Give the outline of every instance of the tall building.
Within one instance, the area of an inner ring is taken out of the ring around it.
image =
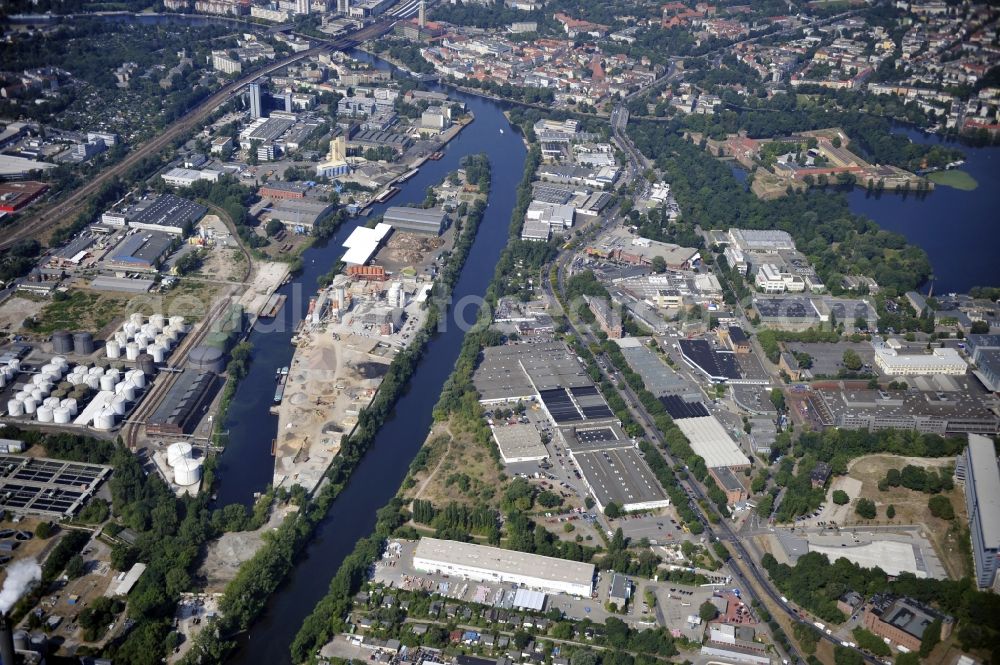
[[[263,117],[262,110],[262,105],[261,84],[258,82],[253,82],[249,84],[249,101],[251,118],[256,119]]]
[[[337,11],[345,16],[349,14],[350,12],[351,3],[350,0],[337,0]]]
[[[329,152],[326,160],[318,164],[316,168],[317,176],[323,176],[334,177],[346,174],[350,172],[350,168],[346,160],[346,141],[344,135],[339,135],[330,141]]]
[[[296,0],[296,14],[303,15],[309,15],[311,11],[311,0]]]
[[[981,588],[992,588],[997,582],[997,571],[1000,564],[1000,470],[993,441],[986,436],[970,433],[968,446],[961,461],[965,471],[965,491],[972,549],[976,572],[977,585]]]

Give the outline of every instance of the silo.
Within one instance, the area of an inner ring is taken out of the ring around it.
[[[224,369],[224,356],[222,350],[216,347],[204,346],[199,346],[192,350],[188,358],[188,367],[201,371],[209,371],[217,373],[221,373]]]
[[[157,373],[154,357],[148,353],[144,353],[137,358],[138,368],[144,374],[151,377]]]
[[[78,332],[73,335],[73,352],[78,355],[88,355],[94,352],[94,348],[93,337],[91,333],[87,332]]]
[[[130,342],[125,346],[126,353],[126,357],[128,360],[135,361],[138,357],[140,352],[138,344],[134,342]]]
[[[32,397],[28,397],[23,401],[24,411],[25,414],[34,414],[36,410],[37,404],[36,400]]]
[[[201,478],[201,463],[199,460],[189,459],[181,459],[174,468],[174,477],[176,485],[185,486],[193,485],[199,482]]]
[[[53,333],[52,337],[53,351],[58,354],[65,354],[73,352],[73,338],[71,334],[64,330],[60,330]]]
[[[107,341],[106,348],[106,356],[110,359],[116,359],[120,358],[121,352],[121,347],[117,340],[112,339]]]
[[[149,346],[148,353],[152,358],[155,363],[160,363],[164,362],[165,356],[165,351],[163,347],[158,345],[153,345]]]
[[[121,416],[127,412],[127,400],[122,396],[118,395],[113,397],[110,404],[110,408],[116,415]]]
[[[70,413],[73,416],[77,415],[78,409],[77,400],[74,398],[67,398],[62,400],[60,404],[61,408],[66,408]]]
[[[7,406],[8,415],[12,417],[18,417],[24,415],[24,403],[22,399],[8,399]]]
[[[52,422],[54,416],[52,408],[44,405],[37,407],[36,416],[39,422],[48,423]]]

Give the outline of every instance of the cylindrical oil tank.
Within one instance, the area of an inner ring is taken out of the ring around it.
[[[164,347],[157,345],[151,345],[148,350],[150,355],[155,363],[160,363],[164,362],[166,353]]]
[[[114,390],[115,386],[117,382],[114,378],[106,374],[100,377],[100,390],[104,390],[109,391]]]
[[[141,329],[141,333],[145,335],[152,340],[155,336],[161,331],[151,324],[148,323],[143,325]]]
[[[158,329],[161,330],[165,327],[166,323],[166,317],[162,314],[152,314],[150,317],[149,322]]]
[[[154,357],[149,353],[144,353],[137,358],[138,368],[143,374],[150,377],[156,374],[156,369]]]
[[[78,412],[78,407],[76,398],[67,398],[62,400],[60,404],[61,408],[65,408],[69,411],[71,415],[75,416]]]
[[[39,368],[39,373],[57,373],[61,374],[62,368],[55,364],[50,362],[43,365]]]
[[[96,375],[88,375],[85,380],[85,385],[89,388],[95,390],[100,390],[100,377]]]
[[[53,421],[54,414],[52,408],[44,405],[37,407],[36,416],[39,422],[49,423]]]
[[[117,368],[110,368],[105,371],[105,376],[111,377],[116,383],[122,379],[122,375],[121,371]]]
[[[43,374],[37,374],[32,377],[31,384],[32,385],[37,387],[38,386],[45,383],[49,383],[49,381]]]
[[[130,335],[124,330],[116,332],[114,336],[114,340],[118,342],[120,346],[124,346],[130,339]]]
[[[110,407],[116,415],[120,416],[125,414],[127,410],[127,401],[124,397],[117,395],[111,399]]]
[[[144,388],[146,384],[145,376],[142,371],[138,370],[132,370],[126,374],[127,379],[133,383],[138,389]]]
[[[65,357],[61,356],[54,356],[50,359],[50,363],[51,363],[61,368],[64,372],[69,370],[69,361]]]
[[[94,417],[94,428],[100,430],[104,430],[104,431],[113,429],[115,422],[115,414],[113,410],[109,409],[103,409]]]
[[[200,460],[189,459],[181,459],[174,468],[174,477],[176,485],[185,486],[193,485],[199,482],[201,478],[202,466]]]
[[[57,397],[47,397],[43,402],[44,405],[54,409],[60,405],[61,399]]]
[[[186,331],[186,324],[184,316],[175,315],[170,317],[169,322],[171,326],[176,328],[182,332]]]
[[[148,335],[142,332],[140,332],[135,335],[134,340],[135,344],[141,348],[143,348],[149,344],[150,338]]]
[[[172,326],[168,326],[163,332],[163,336],[175,343],[176,343],[180,336],[181,332]]]
[[[20,399],[8,399],[7,406],[8,416],[17,417],[24,415],[24,401]]]
[[[66,424],[70,422],[72,418],[72,415],[68,409],[62,406],[53,409],[53,418],[55,423],[60,424]]]
[[[130,315],[130,322],[138,328],[142,326],[145,320],[144,314],[136,312]]]
[[[7,365],[3,365],[5,366],[0,367],[0,372],[4,377],[8,381],[13,378],[15,374],[15,370]]]
[[[134,342],[130,342],[125,346],[126,354],[126,358],[133,361],[137,359],[140,353],[138,344]]]
[[[30,397],[36,404],[40,404],[45,397],[45,393],[40,389],[37,388],[33,390],[32,389]]]
[[[161,333],[156,336],[153,341],[155,345],[163,347],[166,352],[173,348],[173,341],[165,334]]]
[[[121,347],[118,341],[113,339],[107,341],[106,348],[106,356],[110,359],[116,359],[120,358],[121,354]]]
[[[58,354],[73,353],[73,337],[69,332],[62,330],[53,333],[52,337],[53,351]]]
[[[88,355],[94,352],[93,335],[89,332],[78,332],[73,335],[73,351],[78,355]]]
[[[25,414],[34,414],[36,410],[37,404],[36,400],[32,397],[28,397],[23,401],[24,411]]]
[[[0,373],[0,388],[2,388],[6,386],[7,382],[7,377]]]
[[[88,375],[100,376],[104,374],[105,368],[101,366],[96,366],[88,368]]]
[[[128,400],[133,402],[136,398],[137,394],[137,390],[134,383],[130,381],[124,381],[120,383],[117,392]]]
[[[216,347],[204,346],[199,346],[192,350],[188,357],[188,366],[194,369],[202,371],[211,371],[217,373],[221,373],[224,368],[224,355],[222,350]]]
[[[16,393],[15,398],[23,401],[25,399],[31,397],[31,391],[24,389]]]
[[[21,367],[21,362],[18,358],[14,358],[9,360],[7,364],[10,367],[16,372],[20,371]]]
[[[182,459],[191,459],[193,451],[191,444],[185,441],[179,441],[169,445],[167,451],[167,462],[170,467],[176,467]]]

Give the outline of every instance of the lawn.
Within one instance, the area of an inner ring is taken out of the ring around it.
[[[978,183],[971,175],[964,171],[956,169],[950,169],[950,170],[931,172],[927,178],[936,184],[950,187],[964,191],[970,191],[974,190],[978,187]]]

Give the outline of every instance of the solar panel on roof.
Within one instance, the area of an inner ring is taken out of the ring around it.
[[[688,402],[677,396],[665,396],[658,399],[664,406],[670,416],[675,420],[679,419],[708,416],[709,412],[703,403],[699,402]]]

